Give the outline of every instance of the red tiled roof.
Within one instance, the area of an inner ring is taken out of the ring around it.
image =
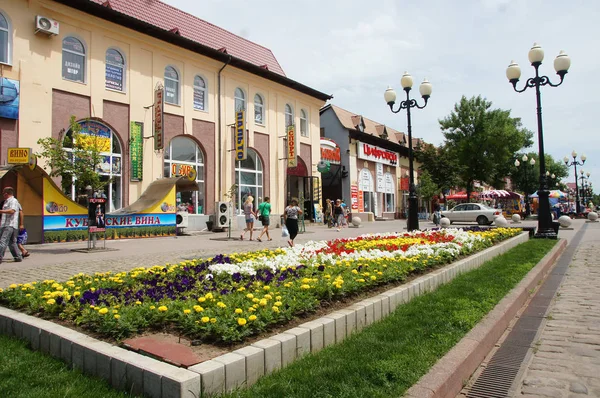
[[[157,0],[108,0],[87,0],[94,3],[106,6],[115,11],[157,27],[166,31],[176,32],[183,37],[217,50],[226,49],[226,53],[258,66],[262,67],[272,72],[285,76],[284,71],[270,50],[253,42],[243,38],[192,15]]]

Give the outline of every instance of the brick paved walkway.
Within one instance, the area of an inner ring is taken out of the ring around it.
[[[516,396],[539,397],[600,397],[600,258],[600,223],[589,223],[584,235],[548,313],[547,319],[538,337],[529,363],[518,386]]]

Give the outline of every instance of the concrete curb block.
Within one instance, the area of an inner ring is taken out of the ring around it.
[[[0,306],[0,333],[28,341],[33,348],[48,354],[87,374],[105,379],[115,388],[156,398],[169,397],[193,398],[216,394],[252,385],[262,376],[282,368],[305,355],[317,352],[326,347],[340,342],[354,333],[386,317],[399,306],[424,293],[434,290],[462,273],[478,267],[490,259],[528,240],[528,233],[523,233],[498,245],[417,278],[407,284],[354,304],[350,306],[234,351],[186,369],[180,368],[122,348],[102,342],[63,326],[9,309]],[[538,278],[530,281],[532,287],[538,282]],[[523,303],[527,296],[526,288],[522,296]],[[468,338],[474,345],[476,335]],[[512,317],[505,316],[506,326]]]
[[[404,397],[414,398],[455,397],[463,389],[463,382],[469,378],[481,363],[505,331],[511,321],[530,296],[530,291],[535,288],[538,283],[546,277],[558,258],[566,248],[567,242],[563,239],[536,265],[514,289],[498,303],[496,307],[486,316],[453,348],[431,368],[429,372],[407,391]]]

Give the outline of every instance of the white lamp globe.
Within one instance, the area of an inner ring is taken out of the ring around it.
[[[536,162],[534,158],[533,157],[530,161],[530,163],[533,167],[534,166]]]
[[[396,93],[394,89],[390,87],[389,87],[385,90],[384,94],[384,98],[386,102],[386,103],[391,104],[395,103],[396,99]]]
[[[430,96],[432,92],[432,86],[430,82],[425,78],[421,84],[419,88],[420,93],[422,97],[430,97]]]
[[[507,80],[512,81],[517,81],[519,80],[521,75],[521,71],[519,66],[513,59],[507,68],[506,71]]]
[[[570,66],[571,62],[570,58],[565,52],[561,50],[559,54],[555,59],[554,62],[554,66],[555,70],[558,74],[567,72]]]
[[[517,167],[521,166],[520,165],[520,163],[518,159],[516,161],[515,159],[514,165]]]
[[[411,75],[407,72],[406,73],[406,70],[401,79],[401,85],[403,89],[412,88],[413,83],[413,79]]]
[[[544,52],[540,45],[538,43],[534,43],[533,47],[530,50],[528,54],[528,58],[531,64],[537,63],[541,63],[543,60],[544,56]]]

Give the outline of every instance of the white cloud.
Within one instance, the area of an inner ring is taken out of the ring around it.
[[[534,41],[540,42],[545,51],[545,60],[540,70],[554,81],[558,81],[551,62],[561,49],[572,57],[572,68],[559,88],[542,87],[545,150],[559,160],[574,149],[589,156],[584,169],[591,172],[591,180],[600,182],[600,136],[596,131],[598,102],[594,88],[600,69],[600,56],[595,49],[595,38],[600,37],[600,2],[584,0],[563,1],[555,0],[432,0],[428,2],[384,0],[345,0],[284,2],[272,0],[256,0],[251,3],[242,0],[192,2],[188,0],[165,0],[170,4],[271,49],[289,77],[321,91],[333,94],[335,104],[402,131],[406,131],[406,114],[391,114],[383,99],[383,92],[389,84],[400,90],[399,79],[406,69],[413,75],[416,84],[426,77],[433,83],[433,92],[429,105],[413,114],[413,134],[437,145],[443,141],[437,120],[446,116],[461,96],[483,95],[498,108],[512,109],[512,116],[521,117],[525,126],[537,134],[535,94],[531,89],[521,94],[515,93],[505,77],[505,68],[513,58],[520,63],[524,75],[520,85],[535,72],[527,61],[527,53]],[[538,150],[536,139],[532,150]]]

